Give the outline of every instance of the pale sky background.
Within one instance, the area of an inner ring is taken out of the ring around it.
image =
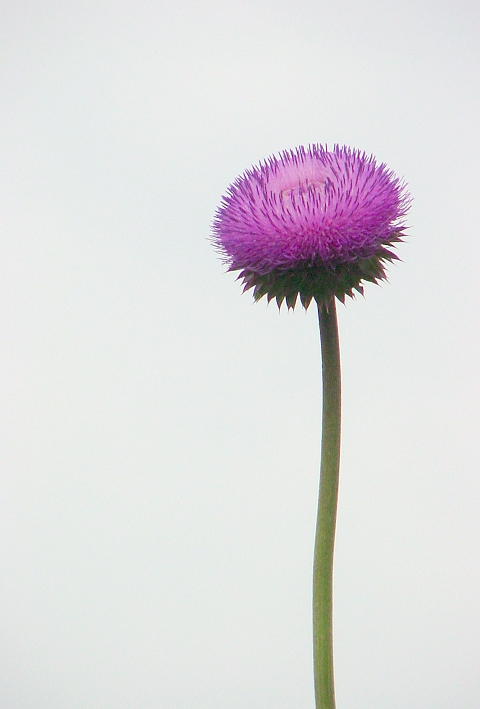
[[[252,302],[218,260],[208,240],[211,220],[223,192],[236,175],[274,152],[312,142],[347,144],[373,154],[407,181],[414,199],[409,240],[398,249],[403,262],[389,269],[390,282],[339,308],[344,390],[343,448],[335,574],[335,646],[338,709],[478,709],[480,702],[480,326],[479,304],[480,142],[480,5],[476,2],[229,0],[108,2],[3,0],[1,7],[1,197],[0,706],[4,709],[313,709],[311,645],[311,569],[318,483],[321,386],[316,310],[291,312]]]

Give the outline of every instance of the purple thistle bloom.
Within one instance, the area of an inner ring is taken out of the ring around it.
[[[212,241],[231,271],[239,271],[245,290],[254,287],[254,300],[276,298],[279,307],[284,300],[293,308],[299,295],[305,309],[314,298],[319,305],[326,305],[334,295],[343,302],[346,294],[353,297],[354,290],[363,293],[362,281],[377,282],[385,278],[385,263],[398,258],[389,247],[403,238],[405,229],[402,220],[408,209],[410,201],[404,185],[384,164],[377,166],[374,158],[351,148],[335,146],[332,152],[319,144],[282,152],[279,158],[272,156],[262,164],[247,171],[229,187],[214,218]]]

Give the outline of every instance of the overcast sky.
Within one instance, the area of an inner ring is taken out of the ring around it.
[[[406,180],[413,198],[408,241],[398,247],[402,262],[389,268],[389,284],[367,286],[365,296],[339,307],[344,405],[342,461],[335,573],[335,648],[338,709],[478,709],[480,700],[480,322],[478,293],[480,200],[480,5],[475,1],[417,2],[293,0],[103,1],[3,0],[0,15],[1,164],[0,309],[0,706],[13,709],[314,709],[311,646],[311,572],[318,483],[321,391],[318,329],[315,310],[290,312],[253,301],[224,269],[209,242],[211,221],[222,194],[239,173],[274,152],[308,143],[345,144],[371,153]]]

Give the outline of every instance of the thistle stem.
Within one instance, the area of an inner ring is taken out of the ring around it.
[[[335,299],[331,298],[327,306],[318,306],[322,360],[323,403],[320,484],[314,558],[313,581],[313,632],[315,693],[316,709],[335,709],[333,654],[333,565],[339,474],[341,409],[341,386],[339,341]]]

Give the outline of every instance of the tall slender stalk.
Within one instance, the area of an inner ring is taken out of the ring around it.
[[[341,383],[339,342],[335,300],[333,296],[327,306],[318,306],[322,359],[323,405],[320,483],[317,524],[315,542],[313,580],[313,620],[314,672],[316,709],[335,709],[333,654],[333,563],[339,476],[341,409]]]

